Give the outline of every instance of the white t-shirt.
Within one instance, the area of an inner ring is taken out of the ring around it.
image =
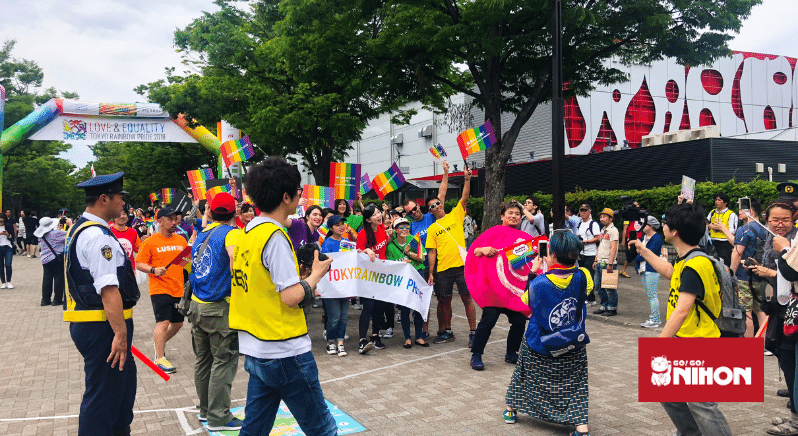
[[[597,252],[597,243],[584,243],[586,241],[600,235],[600,230],[598,222],[594,221],[590,221],[586,222],[582,221],[579,225],[577,234],[580,236],[584,244],[584,248],[580,254],[584,256],[595,256]]]
[[[300,279],[296,271],[296,267],[291,260],[293,256],[290,241],[281,233],[275,233],[264,248],[262,256],[262,263],[269,271],[276,288],[277,292],[299,283]],[[296,356],[311,351],[311,341],[308,335],[284,341],[262,341],[244,331],[239,331],[239,352],[246,355],[262,359],[278,359]],[[282,227],[280,223],[265,217],[256,217],[246,225],[248,231],[260,223],[270,222]],[[245,234],[240,234],[240,238],[246,237]]]

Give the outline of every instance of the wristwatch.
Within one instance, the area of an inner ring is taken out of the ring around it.
[[[152,267],[150,269],[150,274],[154,274],[153,275],[155,274],[155,269],[156,268]]]

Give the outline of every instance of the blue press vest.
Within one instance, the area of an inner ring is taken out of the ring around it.
[[[550,355],[548,350],[540,342],[541,330],[549,333],[555,329],[549,327],[561,328],[576,322],[576,318],[581,317],[581,323],[585,324],[586,306],[584,302],[586,298],[586,278],[584,272],[580,269],[574,273],[568,286],[563,289],[556,287],[547,277],[550,273],[536,277],[530,284],[528,289],[530,306],[533,312],[528,324],[526,334],[526,341],[531,350],[542,355]],[[576,314],[580,301],[582,301],[582,314]],[[549,324],[554,321],[560,321],[559,325],[553,326]]]
[[[64,315],[64,321],[80,322],[105,321],[104,308],[101,295],[96,292],[93,278],[88,270],[81,267],[77,254],[76,243],[78,236],[87,228],[96,226],[105,234],[117,239],[108,227],[96,223],[81,227],[81,225],[90,221],[83,216],[74,223],[67,235],[66,242],[66,251],[69,256],[65,256],[67,308]],[[129,257],[125,255],[123,265],[117,268],[117,277],[119,281],[119,289],[124,309],[131,309],[138,301],[140,294],[133,269]],[[94,317],[88,311],[102,311]],[[82,315],[81,311],[88,312]]]
[[[190,279],[194,296],[204,302],[218,302],[230,296],[231,288],[231,282],[230,259],[225,246],[226,235],[235,228],[228,225],[220,225],[210,230],[199,232],[192,247],[192,272]],[[211,238],[205,250],[201,259],[197,259],[197,254],[204,241],[209,237]]]

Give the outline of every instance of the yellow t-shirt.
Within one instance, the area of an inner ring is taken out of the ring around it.
[[[677,305],[680,294],[681,277],[685,267],[691,267],[699,276],[704,286],[704,296],[702,301],[716,317],[720,315],[721,308],[720,285],[712,263],[709,259],[703,256],[697,256],[687,261],[683,258],[678,259],[674,266],[673,273],[671,280],[669,297],[667,306],[666,319],[670,318]],[[720,337],[720,330],[708,314],[695,303],[677,332],[676,337],[692,337],[713,338]]]
[[[463,260],[460,254],[460,248],[465,249],[465,241],[463,225],[465,214],[465,210],[461,202],[458,202],[457,206],[448,214],[431,225],[428,230],[425,248],[437,250],[436,257],[436,271],[441,272],[451,268],[460,267],[464,265]]]

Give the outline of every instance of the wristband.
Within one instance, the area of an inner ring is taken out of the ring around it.
[[[303,300],[298,303],[299,308],[303,308],[309,306],[312,302],[314,298],[314,294],[312,289],[310,285],[304,280],[300,280],[299,283],[303,288],[305,295]]]
[[[156,268],[152,267],[150,269],[150,274],[154,274],[153,275],[155,274],[155,269]]]

